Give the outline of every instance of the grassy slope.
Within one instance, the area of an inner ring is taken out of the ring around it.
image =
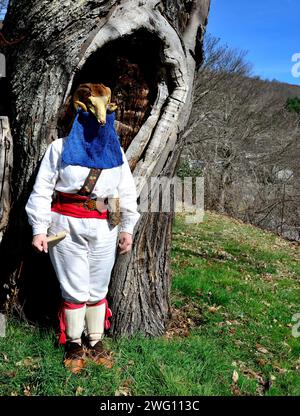
[[[0,339],[0,395],[114,395],[118,390],[119,394],[148,395],[300,395],[300,339],[292,336],[292,316],[300,311],[300,261],[299,247],[283,240],[270,233],[221,215],[206,213],[203,223],[196,225],[185,224],[183,216],[177,216],[174,226],[172,252],[172,304],[174,308],[174,317],[165,336],[157,339],[146,339],[138,336],[131,340],[121,339],[116,343],[106,338],[106,343],[114,350],[115,366],[109,370],[90,363],[80,376],[71,375],[62,366],[62,349],[53,347],[55,337],[53,333],[42,332],[32,327],[10,320],[7,330],[7,337]]]

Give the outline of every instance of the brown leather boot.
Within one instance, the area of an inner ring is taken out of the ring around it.
[[[85,365],[85,352],[82,346],[79,344],[75,342],[67,341],[65,348],[64,362],[64,366],[74,374],[76,374],[80,372]]]
[[[99,365],[103,365],[107,368],[112,368],[113,364],[112,352],[108,351],[103,345],[103,343],[100,339],[93,347],[89,347],[89,351],[88,354],[89,358]]]

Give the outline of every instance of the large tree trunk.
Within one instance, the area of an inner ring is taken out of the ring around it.
[[[7,40],[24,39],[19,43],[5,47],[10,94],[5,103],[10,120],[14,145],[14,166],[11,185],[13,202],[9,224],[1,244],[2,300],[8,310],[17,306],[30,317],[50,315],[56,310],[58,290],[47,256],[36,256],[30,248],[31,232],[23,209],[32,187],[39,163],[50,141],[67,133],[59,124],[59,115],[67,98],[81,82],[102,82],[112,89],[112,100],[119,105],[116,115],[116,126],[136,180],[138,195],[142,195],[151,176],[174,176],[182,147],[181,134],[186,126],[191,110],[195,68],[202,62],[202,40],[207,20],[210,0],[146,0],[95,0],[55,1],[20,0],[11,1],[2,31]],[[170,315],[169,295],[170,285],[169,256],[170,252],[173,211],[169,212],[143,212],[135,230],[133,251],[125,256],[118,256],[113,270],[110,291],[113,313],[111,332],[113,336],[134,334],[138,330],[148,335],[161,335]]]
[[[0,242],[7,227],[9,220],[9,215],[11,204],[10,186],[11,179],[11,175],[13,164],[13,146],[12,139],[10,131],[9,122],[7,117],[0,116]]]

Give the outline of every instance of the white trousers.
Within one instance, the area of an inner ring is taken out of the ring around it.
[[[52,222],[48,234],[53,235],[64,230],[68,232],[67,236],[55,245],[49,248],[49,255],[60,284],[63,299],[73,303],[94,303],[106,297],[110,280],[112,270],[115,260],[117,248],[118,226],[110,229],[107,219],[89,218],[77,218],[63,215],[58,213],[52,212]]]

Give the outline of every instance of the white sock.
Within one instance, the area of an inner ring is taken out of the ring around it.
[[[85,319],[86,323],[86,327],[90,345],[93,347],[103,336],[104,332],[104,327],[106,308],[106,304],[105,303],[95,306],[87,305]]]
[[[67,341],[75,342],[81,345],[81,336],[84,329],[84,322],[86,310],[86,305],[83,305],[85,306],[75,309],[65,309],[66,331],[66,337]]]

